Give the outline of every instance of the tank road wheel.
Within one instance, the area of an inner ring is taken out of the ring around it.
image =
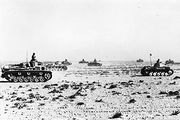
[[[44,74],[41,72],[38,74],[41,76]]]
[[[24,77],[24,82],[27,82],[25,83],[29,82],[29,79],[27,77]]]
[[[38,78],[40,82],[45,82],[45,79],[41,76],[39,77]]]
[[[19,77],[21,74],[21,72],[18,72]]]
[[[157,72],[153,72],[153,76],[156,76],[157,74]]]
[[[161,76],[165,76],[165,72],[161,72]]]
[[[160,76],[160,74],[162,73],[158,72],[157,71],[156,76]]]
[[[153,76],[153,72],[151,72],[150,71],[149,76]]]
[[[160,76],[164,76],[164,72],[162,72],[161,71]]]
[[[161,72],[157,72],[157,76],[161,76]]]
[[[39,82],[39,79],[37,77],[33,76],[34,81],[37,83]]]
[[[19,82],[22,82],[20,83],[24,82],[23,77],[19,77]]]
[[[165,72],[164,76],[168,76],[168,74],[169,73]]]
[[[63,70],[67,70],[67,66],[63,66],[62,68]]]
[[[9,81],[11,81],[12,82],[14,78],[14,76],[10,76]]]
[[[13,82],[15,81],[13,80],[17,78],[14,76],[10,76],[9,80],[8,81]]]
[[[27,72],[28,77],[30,74],[30,72]]]
[[[28,77],[28,79],[30,82],[34,82],[34,81],[33,77]]]
[[[14,77],[15,76],[8,75],[8,81],[13,81]]]
[[[50,73],[45,73],[44,76],[45,80],[50,80],[52,76]]]
[[[154,76],[154,72],[150,72],[150,76]]]
[[[13,81],[16,83],[19,82],[19,81],[18,77],[14,77]]]
[[[9,74],[8,73],[6,79],[9,80],[11,79],[11,75]]]
[[[174,71],[170,69],[168,72],[168,75],[171,76],[174,72]]]

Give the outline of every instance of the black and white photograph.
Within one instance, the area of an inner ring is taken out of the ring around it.
[[[179,120],[180,118],[180,1],[176,0],[0,0],[0,120]]]

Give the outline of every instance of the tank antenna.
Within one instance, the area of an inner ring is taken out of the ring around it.
[[[28,64],[28,51],[26,51],[26,61]]]
[[[152,63],[151,58],[152,54],[150,52],[150,64],[152,67]]]

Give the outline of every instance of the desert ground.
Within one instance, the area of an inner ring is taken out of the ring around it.
[[[101,67],[88,67],[84,64],[75,64],[69,66],[67,71],[52,71],[53,75],[52,79],[44,83],[12,83],[8,82],[4,79],[0,78],[0,119],[3,120],[106,120],[110,119],[125,120],[176,120],[180,119],[180,75],[179,66],[173,67],[175,73],[171,76],[152,76],[148,77],[141,76],[138,70],[134,71],[128,70],[123,72],[124,68],[117,65],[106,64]]]

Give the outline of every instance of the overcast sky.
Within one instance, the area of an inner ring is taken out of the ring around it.
[[[66,58],[70,60],[80,60],[83,58],[90,60],[95,58],[103,60],[135,60],[140,58],[149,60],[149,53],[153,53],[153,59],[158,59],[165,60],[170,58],[180,62],[180,1],[176,0],[0,0],[0,61],[13,60],[13,61],[20,60],[26,60],[26,52],[28,52],[29,60],[32,53],[35,52],[38,60],[63,60]]]

